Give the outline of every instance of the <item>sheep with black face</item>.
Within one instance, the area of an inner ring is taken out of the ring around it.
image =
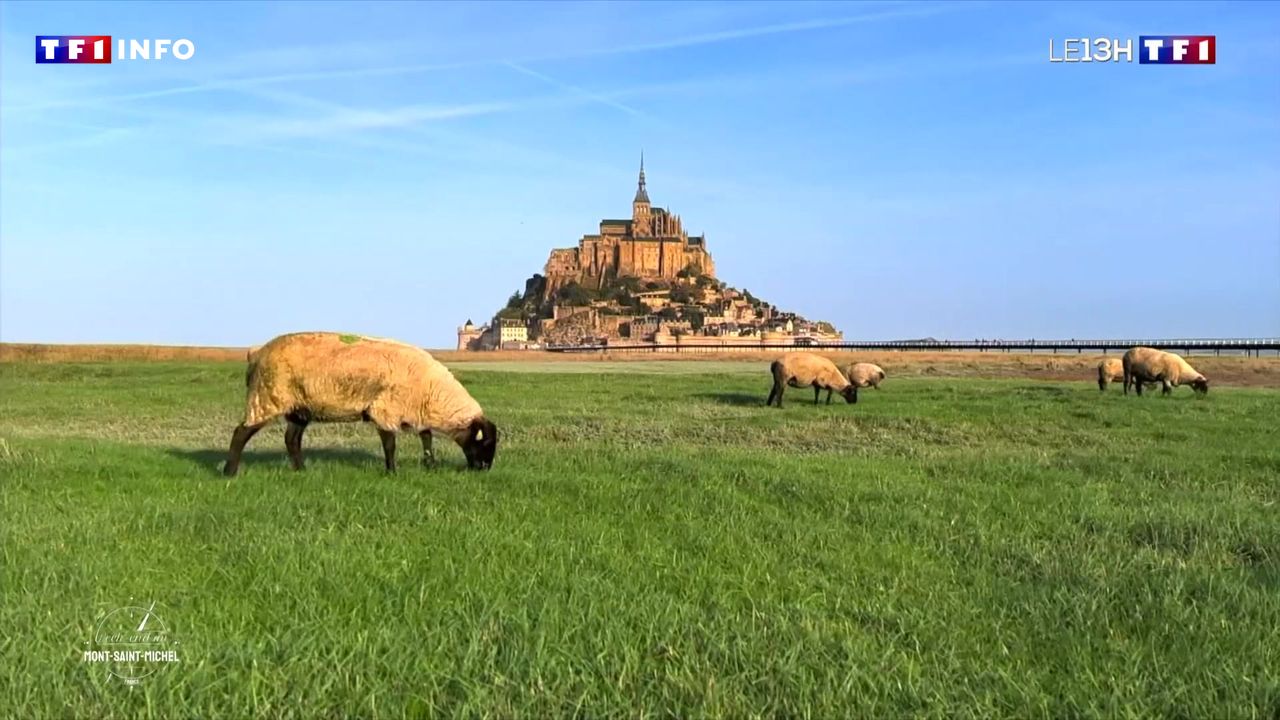
[[[251,352],[246,378],[247,392],[244,420],[234,431],[224,472],[229,477],[237,473],[245,444],[267,423],[281,416],[288,421],[284,442],[294,469],[304,467],[300,442],[309,422],[369,422],[375,425],[381,438],[387,471],[395,470],[396,433],[405,429],[419,434],[423,445],[425,462],[432,460],[432,432],[451,437],[462,449],[470,469],[488,469],[493,464],[498,438],[497,427],[484,416],[483,410],[446,367],[421,348],[392,340],[334,333],[312,332],[281,335]]]

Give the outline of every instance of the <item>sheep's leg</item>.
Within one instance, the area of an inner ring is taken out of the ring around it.
[[[433,465],[435,461],[432,444],[432,434],[430,430],[425,430],[419,433],[422,442],[423,450],[423,465],[428,466]]]
[[[771,389],[766,402],[766,407],[767,407],[773,404],[776,398],[780,400],[780,395],[779,384],[775,381]]]
[[[223,469],[224,476],[236,476],[244,447],[248,442],[266,423],[264,422],[256,425],[246,425],[242,423],[234,430],[226,463]]]
[[[816,384],[812,387],[814,387],[815,396],[814,403],[815,406],[819,404],[819,399],[821,388]]]
[[[382,444],[385,460],[385,467],[388,472],[394,472],[396,468],[395,458],[396,450],[396,432],[384,430],[379,427],[378,431]]]
[[[776,405],[779,409],[783,407],[783,396],[785,388],[782,384],[778,384],[777,387]]]
[[[852,404],[856,404],[858,400],[858,387],[855,385],[853,389],[853,395]]]
[[[1135,378],[1134,384],[1136,393],[1140,397],[1142,394],[1144,382],[1141,379]]]
[[[1124,395],[1128,395],[1130,390],[1131,382],[1131,376],[1127,370],[1123,377],[1123,385]]]
[[[294,470],[301,470],[305,466],[302,454],[302,437],[308,423],[302,418],[291,414],[288,418],[288,424],[285,435],[285,446]]]
[[[829,387],[827,390],[826,402],[827,406],[831,404],[832,391]]]
[[[1167,380],[1161,379],[1162,387],[1162,395],[1167,395],[1171,394],[1172,390],[1171,386]]]

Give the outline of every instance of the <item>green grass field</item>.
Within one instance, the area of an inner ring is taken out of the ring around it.
[[[417,438],[402,435],[400,472],[384,475],[377,435],[368,425],[312,426],[306,440],[309,468],[288,471],[278,424],[253,439],[238,479],[217,474],[243,399],[243,365],[236,363],[0,364],[0,468],[3,550],[0,626],[0,716],[249,716],[744,717],[1277,717],[1280,701],[1280,391],[1215,388],[1207,397],[1101,394],[1087,378],[1075,383],[893,378],[857,405],[811,406],[811,392],[790,389],[784,410],[762,407],[770,383],[764,365],[697,362],[597,367],[458,366],[457,373],[504,432],[493,472],[467,473],[459,449],[438,440],[439,466],[419,467]],[[99,616],[132,602],[155,605],[179,646],[180,661],[130,688],[81,657]]]

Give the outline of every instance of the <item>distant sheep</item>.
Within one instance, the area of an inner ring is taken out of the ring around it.
[[[830,404],[832,391],[838,392],[849,403],[857,402],[856,388],[833,362],[823,357],[806,353],[791,353],[772,363],[770,367],[773,380],[773,386],[766,402],[766,406],[776,403],[776,407],[782,408],[782,399],[785,386],[796,387],[813,386],[815,394],[814,405],[818,404],[820,390],[827,389],[827,404]]]
[[[433,430],[447,435],[460,445],[471,469],[487,469],[493,464],[498,437],[496,426],[484,417],[483,410],[447,369],[422,349],[392,340],[314,332],[283,335],[248,353],[246,409],[243,422],[234,430],[224,474],[232,477],[237,471],[245,444],[267,423],[282,415],[289,422],[284,441],[294,469],[303,468],[301,445],[303,432],[310,422],[349,422],[361,420],[375,424],[381,438],[387,471],[395,470],[396,432],[409,429],[420,434],[426,460],[432,458],[431,437]]]
[[[1105,391],[1109,383],[1118,382],[1123,381],[1124,376],[1123,361],[1119,358],[1107,358],[1100,361],[1097,367],[1097,378],[1098,386],[1100,391]]]
[[[871,387],[878,390],[881,382],[887,377],[884,370],[877,365],[870,363],[856,363],[846,366],[842,371],[854,387],[854,402],[857,402],[857,392],[858,388]]]
[[[1162,384],[1162,394],[1169,395],[1173,388],[1182,385],[1190,385],[1196,393],[1204,394],[1208,392],[1208,380],[1179,355],[1146,347],[1135,347],[1123,355],[1123,377],[1125,394],[1127,394],[1131,385],[1135,385],[1138,396],[1142,394],[1142,384],[1158,382]]]
[[[1124,375],[1122,358],[1108,358],[1099,362],[1097,370],[1099,391],[1105,391],[1109,383],[1122,382]],[[1156,383],[1152,382],[1144,383],[1147,389],[1153,388]]]

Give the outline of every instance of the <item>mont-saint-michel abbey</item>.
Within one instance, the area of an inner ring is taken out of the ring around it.
[[[681,271],[690,268],[714,278],[714,264],[707,249],[704,236],[689,236],[685,231],[680,217],[660,207],[652,207],[647,190],[642,158],[637,188],[632,205],[631,219],[605,219],[600,221],[598,234],[583,235],[577,248],[553,249],[545,267],[548,291],[552,292],[573,279],[590,286],[601,287],[607,278],[631,276],[646,280],[675,280]]]
[[[458,350],[533,349],[544,347],[594,345],[723,345],[748,343],[783,344],[806,338],[817,340],[840,339],[840,334],[827,322],[811,322],[794,313],[785,312],[743,290],[732,288],[717,278],[705,235],[689,235],[680,216],[650,202],[642,157],[629,219],[601,219],[598,232],[581,236],[576,247],[552,249],[542,273],[530,277],[488,324],[476,325],[469,320],[458,329]]]

